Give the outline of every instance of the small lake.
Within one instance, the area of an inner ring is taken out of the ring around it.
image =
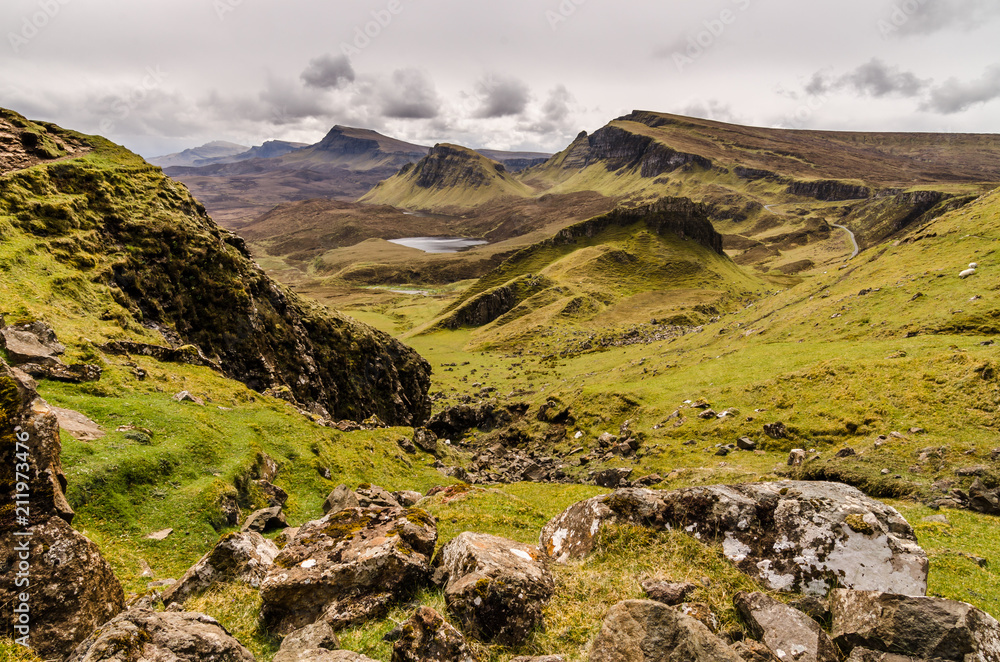
[[[420,250],[427,253],[439,254],[444,253],[454,253],[468,250],[474,247],[489,244],[487,240],[456,237],[414,237],[388,240],[392,243]]]

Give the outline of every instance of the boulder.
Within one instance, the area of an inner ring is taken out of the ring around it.
[[[355,492],[361,508],[366,508],[370,507],[389,508],[397,508],[401,506],[394,496],[394,495],[381,487],[369,484],[361,484]]]
[[[264,496],[270,507],[283,507],[287,501],[289,495],[283,489],[273,484],[267,480],[260,479],[253,482]]]
[[[280,468],[280,466],[276,460],[264,452],[259,452],[255,458],[255,460],[250,470],[250,477],[254,480],[260,480],[272,482],[277,478]]]
[[[969,604],[940,598],[904,596],[880,592],[839,589],[831,593],[832,631],[833,641],[846,653],[860,647],[879,652],[925,659],[986,662],[1000,660],[1000,622]]]
[[[788,438],[788,431],[785,425],[781,422],[776,422],[771,424],[764,424],[763,429],[764,433],[769,437],[776,440],[780,440]]]
[[[393,496],[402,507],[413,507],[425,496],[421,493],[416,491],[402,490],[404,491],[397,491],[392,493]]]
[[[146,609],[134,609],[122,614],[99,629],[77,647],[66,662],[139,662],[143,661],[184,662],[255,662],[252,654],[230,635],[228,631],[215,620],[203,614],[186,612],[157,612]]]
[[[324,515],[333,512],[338,512],[350,508],[356,508],[361,505],[356,494],[345,485],[342,484],[336,487],[328,496],[324,502],[323,507]]]
[[[279,650],[272,662],[311,662],[315,660],[325,660],[329,659],[326,654],[340,648],[340,642],[330,624],[321,621],[295,631],[283,639]]]
[[[794,449],[789,452],[787,466],[796,467],[802,466],[806,459],[807,455],[805,449]]]
[[[599,486],[609,488],[628,487],[628,479],[634,471],[632,468],[612,468],[597,473],[594,478],[594,482]]]
[[[846,662],[928,662],[917,658],[893,654],[857,647],[851,653]]]
[[[0,341],[14,365],[30,363],[44,365],[54,365],[60,362],[57,357],[66,351],[65,346],[58,342],[55,332],[49,325],[43,322],[34,322],[24,324],[9,326],[0,329]]]
[[[88,364],[80,364],[66,365],[57,361],[52,364],[45,364],[28,363],[18,366],[21,370],[35,378],[77,384],[99,381],[104,371],[99,366]]]
[[[280,505],[255,511],[248,517],[241,529],[244,532],[250,531],[260,533],[265,533],[288,527],[287,521]]]
[[[304,524],[294,539],[279,554],[261,586],[264,619],[278,634],[286,634],[322,619],[338,628],[383,616],[394,602],[406,597],[428,582],[431,574],[430,563],[437,537],[436,519],[420,509],[386,508],[351,508],[329,514],[322,519]]]
[[[72,528],[62,518],[52,517],[48,521],[29,527],[30,537],[18,536],[10,529],[0,530],[0,573],[5,578],[0,584],[0,604],[4,605],[6,635],[25,636],[10,626],[11,606],[21,604],[20,595],[26,592],[30,597],[30,642],[41,657],[63,659],[98,627],[117,615],[125,608],[125,597],[122,587],[95,544]],[[24,572],[22,561],[28,565],[30,587],[17,587],[15,582],[19,572]]]
[[[438,439],[436,434],[427,428],[416,428],[411,441],[420,449],[433,455],[438,454]]]
[[[969,490],[969,499],[968,508],[974,511],[990,515],[1000,515],[1000,490],[989,489],[978,477],[973,483]]]
[[[783,662],[765,645],[751,639],[746,639],[734,643],[730,646],[735,653],[745,662]]]
[[[410,619],[403,623],[400,637],[394,644],[390,662],[477,662],[461,633],[445,621],[441,615],[432,608],[424,606],[418,609]]]
[[[617,604],[610,609],[591,648],[589,662],[659,662],[665,660],[681,662],[742,662],[740,657],[704,625],[695,619],[680,613],[675,609],[659,602],[646,600],[628,600]]]
[[[698,588],[697,585],[687,582],[678,583],[649,580],[642,582],[642,587],[646,594],[650,599],[670,605],[675,606],[683,603],[692,592]]]
[[[437,562],[448,578],[445,587],[445,597],[449,614],[455,618],[463,631],[485,642],[494,642],[510,647],[519,645],[542,620],[544,606],[554,592],[554,582],[539,548],[486,534],[464,532],[447,543],[442,549]]]
[[[833,643],[818,623],[803,613],[770,597],[763,593],[738,593],[733,601],[744,622],[748,627],[753,637],[766,645],[778,658],[795,660],[799,662],[839,662],[839,654]]]
[[[834,587],[888,590],[902,594],[925,595],[929,561],[906,520],[894,509],[868,497],[855,488],[837,483],[784,481],[773,483],[685,488],[673,492],[626,489],[575,504],[547,524],[540,535],[541,548],[558,562],[587,555],[592,549],[599,527],[606,522],[634,523],[657,528],[678,527],[703,541],[721,541],[725,555],[740,569],[773,590],[794,591],[823,596]]]
[[[747,437],[742,437],[737,440],[736,445],[739,450],[748,451],[752,451],[756,450],[757,446],[756,442],[751,439]]]
[[[162,597],[164,604],[168,605],[173,602],[182,604],[190,597],[198,595],[215,583],[224,582],[241,582],[258,589],[279,551],[277,545],[255,532],[228,533],[217,544],[214,549],[203,556],[180,580],[165,591]]]
[[[60,461],[61,448],[58,421],[53,409],[37,395],[35,382],[30,377],[0,360],[0,498],[5,505],[14,503],[18,481],[30,486],[29,526],[44,523],[54,516],[60,517],[68,523],[72,523],[74,512],[65,497],[67,482]],[[14,526],[15,509],[0,510],[0,530]],[[27,476],[27,480],[15,481],[15,467],[27,463],[27,470],[22,466],[20,473]],[[17,446],[17,442],[24,442],[22,446]],[[16,432],[21,438],[15,439]]]

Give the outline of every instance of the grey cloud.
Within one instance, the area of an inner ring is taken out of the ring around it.
[[[499,76],[487,76],[480,80],[477,86],[477,91],[483,101],[473,116],[483,119],[502,117],[521,114],[526,108],[531,96],[529,88],[525,83],[513,77]]]
[[[394,71],[389,82],[380,84],[378,90],[380,110],[383,116],[396,119],[431,119],[437,117],[440,111],[441,102],[433,82],[426,73],[416,69],[405,69]]]
[[[355,80],[355,72],[349,60],[344,55],[334,56],[327,54],[311,60],[308,66],[301,74],[302,81],[308,86],[321,89],[337,89]]]
[[[542,134],[548,134],[565,131],[571,122],[572,111],[571,106],[575,101],[573,96],[564,85],[559,85],[550,91],[549,95],[541,109],[541,116],[537,121],[530,123],[523,127],[526,131]]]
[[[913,97],[919,96],[929,86],[929,81],[919,78],[914,74],[889,65],[876,58],[839,77],[828,75],[822,72],[815,73],[805,87],[807,93],[813,95],[823,95],[831,92],[849,89],[861,95],[879,98],[890,96]]]
[[[969,82],[964,82],[952,78],[933,88],[930,93],[930,99],[921,106],[921,110],[929,110],[943,114],[953,114],[962,112],[977,104],[991,101],[1000,97],[1000,65],[993,65],[979,79]]]
[[[680,110],[680,114],[687,116],[724,122],[733,123],[739,123],[740,119],[733,111],[731,106],[714,99],[710,99],[704,102],[698,101],[690,103]]]
[[[971,30],[980,27],[1000,15],[1000,4],[993,0],[910,0],[906,2],[900,0],[894,2],[878,25],[884,36],[901,36],[924,35],[955,29]]]

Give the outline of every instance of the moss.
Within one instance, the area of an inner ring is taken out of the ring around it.
[[[352,509],[342,511],[331,516],[327,523],[321,530],[323,534],[336,541],[346,540],[352,538],[360,531],[369,525],[373,521],[373,516],[364,511]]]
[[[432,527],[432,528],[436,526],[437,521],[435,517],[425,510],[418,508],[408,508],[404,517],[409,521],[420,526]]]
[[[865,521],[861,515],[855,514],[850,514],[845,518],[845,522],[853,531],[867,535],[872,535],[876,532],[872,525]]]

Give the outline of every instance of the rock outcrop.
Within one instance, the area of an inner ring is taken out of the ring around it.
[[[402,624],[400,638],[395,642],[392,653],[391,662],[477,662],[462,634],[446,622],[441,615],[432,608],[424,606],[419,608],[410,619]]]
[[[279,552],[277,545],[255,532],[227,533],[213,549],[205,555],[177,582],[164,591],[162,598],[164,604],[169,605],[173,602],[182,604],[189,598],[197,595],[216,583],[223,582],[239,582],[258,588]]]
[[[702,623],[662,603],[646,600],[629,600],[617,604],[609,611],[591,649],[590,662],[658,662],[662,660],[672,660],[688,662],[742,662],[741,658]]]
[[[294,632],[283,639],[279,650],[272,662],[308,662],[339,659],[330,654],[340,648],[340,642],[330,624],[321,621],[305,627]]]
[[[928,561],[907,521],[894,509],[868,497],[855,488],[836,483],[786,481],[774,483],[689,488],[670,492],[629,488],[579,502],[549,522],[542,531],[539,546],[558,562],[587,555],[592,549],[600,526],[607,522],[629,522],[656,528],[679,527],[701,540],[721,542],[726,556],[740,569],[775,590],[794,590],[822,596],[835,587],[888,590],[903,594],[922,595],[926,592]]]
[[[763,643],[780,659],[790,659],[799,662],[839,662],[840,658],[836,647],[818,623],[800,611],[759,592],[750,594],[740,593],[734,599],[735,606],[754,637]]]
[[[383,616],[394,602],[406,597],[428,582],[431,574],[430,563],[437,537],[436,520],[424,511],[417,509],[389,508],[352,508],[329,514],[322,519],[304,524],[294,539],[279,554],[261,586],[261,594],[264,604],[262,615],[273,630],[283,635],[323,619],[337,628]]]
[[[883,659],[864,651],[905,656],[927,660],[945,660],[959,662],[994,662],[1000,660],[1000,624],[991,616],[969,604],[938,598],[905,596],[879,592],[838,589],[831,593],[832,638],[844,653],[860,650],[852,659]]]
[[[229,634],[227,630],[211,617],[202,614],[185,612],[157,612],[145,609],[134,609],[122,614],[96,631],[73,652],[66,662],[141,662],[145,661],[182,662],[254,662],[254,656]]]
[[[787,186],[786,193],[793,195],[812,198],[823,201],[839,201],[871,198],[872,190],[864,186],[833,180],[818,180],[816,181],[796,181]]]
[[[445,595],[448,611],[457,621],[465,632],[481,640],[511,647],[519,644],[542,622],[543,608],[554,592],[554,581],[538,548],[491,535],[465,532],[450,541],[442,548],[437,563],[447,576]]]

